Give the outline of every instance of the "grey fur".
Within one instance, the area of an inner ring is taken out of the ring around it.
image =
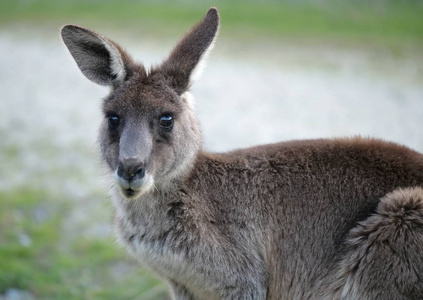
[[[212,45],[219,26],[219,15],[213,7],[203,20],[179,42],[167,60],[147,73],[142,65],[137,64],[116,44],[87,29],[67,25],[62,30],[63,39],[84,75],[95,82],[113,86],[102,107],[106,117],[101,127],[99,139],[104,160],[118,181],[112,192],[118,238],[135,258],[169,284],[173,299],[423,299],[423,156],[419,153],[394,143],[362,138],[292,141],[214,154],[203,151],[200,130],[187,94],[195,69]],[[125,76],[116,81],[112,63],[123,63]],[[174,123],[171,129],[159,125],[161,117],[173,116]],[[108,124],[111,115],[120,118],[117,127]]]

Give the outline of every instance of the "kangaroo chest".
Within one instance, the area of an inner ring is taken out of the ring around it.
[[[185,226],[180,222],[175,214],[178,214],[178,207],[172,207],[172,205],[161,205],[157,200],[149,199],[143,203],[114,201],[116,208],[116,224],[117,234],[120,241],[130,252],[134,257],[147,267],[158,274],[159,276],[173,280],[188,280],[189,278],[197,276],[188,264],[192,264],[189,253],[195,245],[191,243],[191,249],[187,248],[188,237]]]

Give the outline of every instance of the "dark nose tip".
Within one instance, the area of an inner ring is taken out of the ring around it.
[[[129,181],[135,179],[135,178],[140,179],[144,177],[145,175],[145,171],[144,164],[140,162],[133,159],[128,159],[120,162],[118,168],[117,172],[118,176],[123,178]]]

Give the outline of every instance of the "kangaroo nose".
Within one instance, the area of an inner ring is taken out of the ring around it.
[[[123,178],[129,181],[136,178],[138,179],[142,179],[145,175],[145,171],[144,164],[136,160],[132,159],[127,159],[120,162],[118,168],[117,172],[118,176]]]

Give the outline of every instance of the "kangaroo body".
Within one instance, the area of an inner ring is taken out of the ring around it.
[[[423,155],[408,148],[379,140],[361,138],[294,141],[260,146],[223,153],[208,153],[202,150],[200,133],[188,89],[198,65],[210,49],[217,31],[219,20],[216,9],[211,9],[205,18],[182,39],[165,62],[147,73],[142,65],[137,64],[115,43],[89,30],[71,25],[62,28],[63,39],[84,75],[95,82],[113,87],[110,94],[104,101],[103,110],[106,115],[99,134],[103,157],[117,183],[112,192],[118,237],[133,256],[168,284],[173,299],[423,299]]]
[[[226,154],[200,153],[191,173],[168,188],[151,193],[140,203],[126,199],[119,194],[113,198],[118,207],[117,224],[122,241],[138,259],[161,277],[171,281],[173,285],[192,291],[195,299],[219,299],[224,296],[218,293],[224,285],[233,290],[228,299],[237,299],[238,292],[246,292],[242,299],[264,299],[267,291],[269,299],[317,299],[322,287],[338,281],[340,284],[327,299],[340,299],[348,278],[359,271],[368,272],[369,291],[365,291],[366,281],[358,285],[355,297],[345,299],[417,299],[421,296],[422,284],[419,280],[404,282],[404,289],[421,289],[415,298],[392,294],[383,280],[377,290],[371,283],[375,279],[371,274],[376,270],[352,270],[343,275],[342,268],[350,256],[359,255],[359,249],[351,249],[352,231],[361,229],[367,236],[376,235],[381,228],[367,228],[366,222],[371,216],[386,226],[386,234],[369,245],[364,254],[370,253],[368,259],[385,261],[386,265],[390,264],[397,248],[412,252],[420,259],[420,245],[400,244],[415,234],[407,230],[415,225],[421,226],[416,241],[423,242],[422,220],[423,214],[423,193],[419,187],[403,192],[411,198],[417,197],[416,207],[405,209],[400,201],[391,213],[379,203],[382,197],[400,187],[423,186],[423,159],[421,155],[404,147],[376,140],[355,138],[354,139],[296,141],[239,150]],[[423,272],[422,262],[418,259],[412,267],[416,280]],[[387,280],[398,275],[387,269],[373,275]],[[407,213],[411,216],[416,208],[419,214],[415,220],[407,220]],[[197,288],[196,284],[207,288],[210,292]],[[378,205],[381,211],[375,215]],[[382,250],[392,251],[390,255]]]

